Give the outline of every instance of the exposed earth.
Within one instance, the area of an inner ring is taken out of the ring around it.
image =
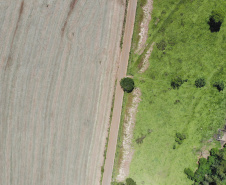
[[[103,159],[103,154],[108,124],[116,70],[120,52],[120,41],[124,12],[124,0],[20,0],[16,1],[9,0],[0,2],[0,121],[0,184],[5,185],[93,185],[99,184]]]

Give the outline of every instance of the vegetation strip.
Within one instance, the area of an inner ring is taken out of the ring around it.
[[[205,1],[175,0],[164,1],[158,0],[154,0],[152,18],[149,28],[149,37],[147,41],[148,45],[141,56],[135,53],[138,37],[139,24],[135,24],[132,46],[129,65],[129,74],[133,76],[136,86],[140,88],[142,93],[142,101],[139,106],[137,115],[133,141],[135,148],[135,152],[131,164],[129,178],[132,178],[138,184],[175,184],[186,185],[194,182],[189,180],[184,173],[185,168],[189,167],[193,173],[198,166],[197,163],[199,157],[206,153],[206,149],[214,147],[220,147],[220,143],[216,141],[217,137],[217,130],[225,124],[226,112],[226,104],[224,84],[226,83],[226,63],[225,52],[226,48],[225,21],[225,12],[222,13],[221,8],[226,6],[226,2],[221,0],[216,3],[210,0]],[[141,69],[140,65],[153,42],[156,43],[153,48],[152,54],[149,60],[151,67],[147,69],[144,73],[137,73]],[[136,21],[138,21],[140,16],[137,10]],[[124,103],[128,104],[128,96]],[[148,134],[151,129],[151,135]],[[113,171],[117,171],[117,167]]]
[[[126,0],[125,9],[124,17],[123,24],[122,33],[120,43],[120,47],[122,50],[123,42],[124,35],[125,29],[126,20],[127,14],[128,4],[129,0]]]

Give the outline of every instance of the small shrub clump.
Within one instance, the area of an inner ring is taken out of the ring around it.
[[[177,132],[176,135],[175,140],[178,144],[182,144],[183,140],[186,139],[186,136],[183,134]]]
[[[171,82],[171,85],[173,89],[179,89],[179,88],[183,83],[189,81],[186,79],[187,80],[183,80],[179,77],[174,78]]]
[[[136,185],[136,182],[131,178],[127,178],[126,181],[126,185]]]
[[[224,13],[223,11],[219,9],[220,10],[213,10],[208,23],[210,27],[210,31],[213,32],[219,32],[224,19]]]
[[[219,82],[215,82],[213,85],[213,87],[216,87],[220,93],[221,90],[222,92],[224,88],[224,83],[221,81],[217,81]]]
[[[120,84],[123,90],[128,93],[132,92],[135,86],[134,85],[134,80],[131,78],[126,77],[126,78],[121,79]]]
[[[187,176],[189,179],[193,180],[194,178],[194,173],[190,168],[186,168],[185,167],[184,172]]]
[[[195,81],[195,86],[198,88],[204,87],[206,84],[205,79],[204,78],[200,78]]]
[[[167,43],[163,40],[162,40],[158,43],[156,43],[156,45],[158,49],[163,51],[164,50],[166,49]]]

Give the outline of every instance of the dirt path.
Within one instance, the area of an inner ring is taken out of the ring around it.
[[[104,150],[111,105],[111,99],[113,92],[116,68],[120,55],[120,41],[122,30],[124,6],[120,0],[0,0],[0,135],[0,185],[99,185]]]
[[[110,130],[108,147],[107,152],[104,170],[102,185],[110,185],[111,181],[114,162],[116,147],[118,135],[118,132],[122,107],[123,95],[124,93],[119,84],[120,79],[126,76],[130,49],[131,45],[131,41],[132,37],[135,18],[137,2],[137,0],[130,0],[128,5],[128,9],[126,21],[125,32],[123,42],[123,46],[121,55],[117,77],[117,82],[115,94],[115,100],[112,118],[112,122]]]
[[[139,88],[137,88],[133,90],[132,94],[131,103],[128,107],[125,113],[125,116],[123,124],[124,125],[124,129],[122,141],[122,157],[121,157],[119,169],[119,173],[116,178],[117,182],[121,182],[124,181],[129,174],[129,171],[130,163],[132,160],[134,150],[132,146],[133,132],[135,124],[136,118],[137,109],[139,104],[141,100],[141,92]]]

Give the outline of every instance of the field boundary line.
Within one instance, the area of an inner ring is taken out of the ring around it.
[[[128,7],[128,9],[126,19],[125,32],[123,40],[122,53],[121,51],[119,66],[116,78],[117,80],[115,95],[115,99],[112,117],[112,121],[110,129],[109,137],[109,141],[107,150],[106,159],[104,167],[104,171],[103,176],[102,185],[109,185],[111,184],[113,168],[115,156],[117,142],[118,134],[119,127],[121,114],[123,98],[124,93],[120,86],[120,79],[126,76],[129,57],[132,39],[134,25],[136,12],[137,2],[137,0],[129,0]]]

